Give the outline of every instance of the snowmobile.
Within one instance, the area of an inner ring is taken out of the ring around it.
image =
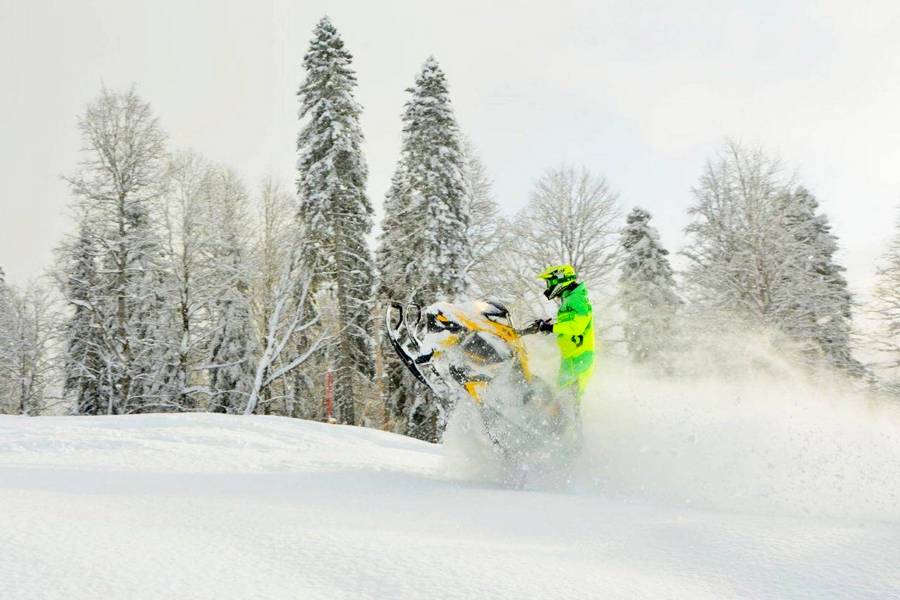
[[[497,301],[487,300],[457,304],[438,302],[423,309],[418,305],[393,302],[386,308],[385,321],[387,336],[398,357],[416,379],[428,388],[449,413],[461,401],[470,402],[476,408],[488,438],[504,457],[521,463],[559,452],[565,436],[561,435],[574,417],[557,396],[551,387],[532,373],[521,331],[515,328],[507,308]]]

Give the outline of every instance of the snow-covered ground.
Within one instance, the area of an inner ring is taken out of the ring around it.
[[[67,599],[153,599],[528,598],[682,598],[695,600],[737,598],[900,598],[900,525],[897,424],[893,417],[839,414],[834,419],[807,419],[803,408],[784,409],[785,422],[760,429],[761,411],[729,408],[727,414],[680,402],[677,386],[667,406],[653,405],[650,391],[606,377],[606,402],[587,411],[587,451],[570,480],[516,491],[485,479],[477,454],[459,431],[450,431],[446,449],[378,431],[277,418],[198,414],[115,417],[0,417],[0,597],[6,600]],[[819,445],[802,436],[841,436]],[[771,455],[741,456],[759,447],[771,448]]]

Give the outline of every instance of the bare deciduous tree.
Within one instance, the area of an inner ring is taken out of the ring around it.
[[[46,289],[36,284],[32,284],[22,291],[9,287],[2,291],[0,321],[0,400],[6,405],[0,404],[0,411],[26,415],[39,415],[46,406],[53,373],[56,368],[52,353],[56,329],[56,311],[49,293]]]
[[[261,183],[257,219],[258,227],[253,250],[253,293],[252,304],[258,340],[266,340],[269,320],[276,308],[276,294],[284,264],[288,260],[292,245],[292,238],[296,233],[294,216],[297,210],[296,196],[272,176],[267,176]],[[285,385],[286,379],[281,379],[263,387],[259,404],[267,411],[289,416],[297,416],[292,409],[295,399],[293,386]],[[271,368],[277,368],[282,365],[275,359]],[[276,397],[281,400],[281,404],[273,402]],[[292,376],[300,377],[296,370]]]
[[[153,223],[161,194],[165,161],[165,137],[148,105],[139,98],[133,89],[121,94],[105,90],[90,104],[78,123],[84,144],[82,166],[77,174],[67,179],[76,197],[75,207],[86,216],[88,233],[93,237],[97,250],[102,291],[97,295],[110,305],[99,325],[108,329],[109,352],[105,355],[110,412],[129,412],[145,399],[133,399],[135,380],[154,369],[159,355],[153,349],[143,317],[158,311],[154,301],[160,292],[152,282],[156,274],[159,248]]]
[[[536,183],[529,203],[513,219],[502,255],[502,287],[505,298],[515,306],[534,310],[542,304],[541,290],[535,275],[552,264],[572,264],[591,289],[599,290],[616,265],[619,253],[617,221],[620,215],[616,195],[604,177],[593,174],[585,168],[559,167],[548,170]]]
[[[198,393],[207,392],[196,367],[204,358],[209,331],[207,314],[208,303],[212,295],[212,281],[207,276],[204,253],[208,240],[208,225],[204,219],[210,197],[207,191],[211,169],[209,164],[196,154],[187,152],[178,154],[170,161],[164,220],[169,268],[174,283],[175,299],[179,334],[176,371],[179,391],[176,400],[186,410],[199,407]]]
[[[688,212],[694,217],[687,230],[694,238],[684,254],[692,263],[686,274],[687,290],[693,301],[691,307],[704,322],[720,328],[743,327],[758,328],[777,334],[779,344],[801,357],[810,366],[828,364],[856,377],[865,375],[864,367],[851,355],[851,298],[841,265],[833,258],[839,245],[836,237],[813,195],[785,175],[780,162],[759,150],[744,147],[730,140],[715,161],[709,163],[694,193],[695,202]]]
[[[683,253],[692,262],[687,274],[688,289],[696,306],[710,315],[727,314],[729,320],[738,316],[756,323],[766,324],[771,320],[774,310],[776,287],[786,276],[792,254],[784,249],[785,236],[779,227],[783,210],[781,198],[792,187],[792,180],[784,176],[781,163],[757,149],[749,150],[729,140],[716,162],[709,162],[699,184],[693,191],[696,201],[688,212],[695,218],[686,230],[695,240]]]
[[[301,367],[332,339],[323,335],[305,345],[297,346],[296,337],[301,336],[319,322],[319,316],[310,310],[313,305],[311,298],[315,273],[315,265],[309,265],[300,253],[303,237],[299,236],[291,245],[281,267],[279,276],[271,292],[271,302],[266,320],[261,355],[256,365],[253,383],[244,414],[253,414],[259,405],[261,396],[270,385]],[[303,348],[292,357],[287,351]]]

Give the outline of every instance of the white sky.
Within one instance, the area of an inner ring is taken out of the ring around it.
[[[379,208],[398,154],[404,91],[427,56],[433,53],[447,73],[457,117],[494,177],[496,197],[508,212],[522,205],[541,170],[566,161],[607,175],[626,209],[638,203],[654,213],[665,244],[673,250],[681,248],[691,187],[726,135],[763,146],[781,156],[819,198],[841,238],[850,278],[856,289],[865,293],[900,203],[900,3],[747,1],[576,2],[263,0],[252,2],[157,0],[141,2],[0,0],[0,264],[15,284],[38,275],[51,263],[53,247],[71,226],[65,211],[70,194],[58,175],[74,172],[80,157],[76,117],[104,84],[117,89],[134,84],[159,116],[174,149],[189,148],[236,168],[253,187],[268,172],[293,185],[297,124],[295,92],[301,80],[301,60],[316,21],[329,13],[355,58],[373,203]]]

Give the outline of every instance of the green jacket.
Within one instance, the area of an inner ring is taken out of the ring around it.
[[[586,286],[581,282],[574,289],[564,292],[561,297],[562,301],[553,328],[562,357],[563,362],[561,372],[562,380],[568,379],[565,375],[573,376],[586,375],[593,368],[593,363],[595,343],[592,314],[592,307],[588,298]]]

